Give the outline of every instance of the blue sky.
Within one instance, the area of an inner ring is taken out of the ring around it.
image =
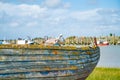
[[[72,35],[79,36],[94,36],[109,35],[109,33],[113,33],[117,35],[120,35],[120,0],[0,0],[0,39],[6,38],[7,39],[16,39],[19,37],[27,38],[25,37],[28,36],[29,36],[33,38],[36,37],[42,37],[46,36],[46,35],[55,37],[62,33],[65,37],[70,36],[74,36]]]

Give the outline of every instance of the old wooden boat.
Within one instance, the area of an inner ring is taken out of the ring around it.
[[[91,46],[78,46],[80,47],[74,46],[53,46],[35,45],[15,45],[8,44],[4,45],[0,45],[0,79],[19,80],[17,79],[30,80],[83,80],[92,72],[99,60],[100,55],[100,51],[99,47],[95,45]]]

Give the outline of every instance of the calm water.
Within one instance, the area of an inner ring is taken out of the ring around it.
[[[100,60],[97,66],[102,67],[119,67],[120,69],[120,46],[102,46],[104,47],[100,47],[101,52],[100,55],[101,53]]]

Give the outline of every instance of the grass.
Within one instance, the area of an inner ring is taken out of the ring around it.
[[[94,70],[86,80],[120,80],[120,68],[104,68],[98,67],[94,69]]]

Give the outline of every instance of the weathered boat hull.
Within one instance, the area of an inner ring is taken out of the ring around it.
[[[99,47],[89,47],[88,49],[78,48],[80,49],[73,50],[69,50],[51,49],[31,49],[0,49],[0,79],[19,79],[44,80],[84,80],[93,70],[98,62],[100,56],[100,52]]]

